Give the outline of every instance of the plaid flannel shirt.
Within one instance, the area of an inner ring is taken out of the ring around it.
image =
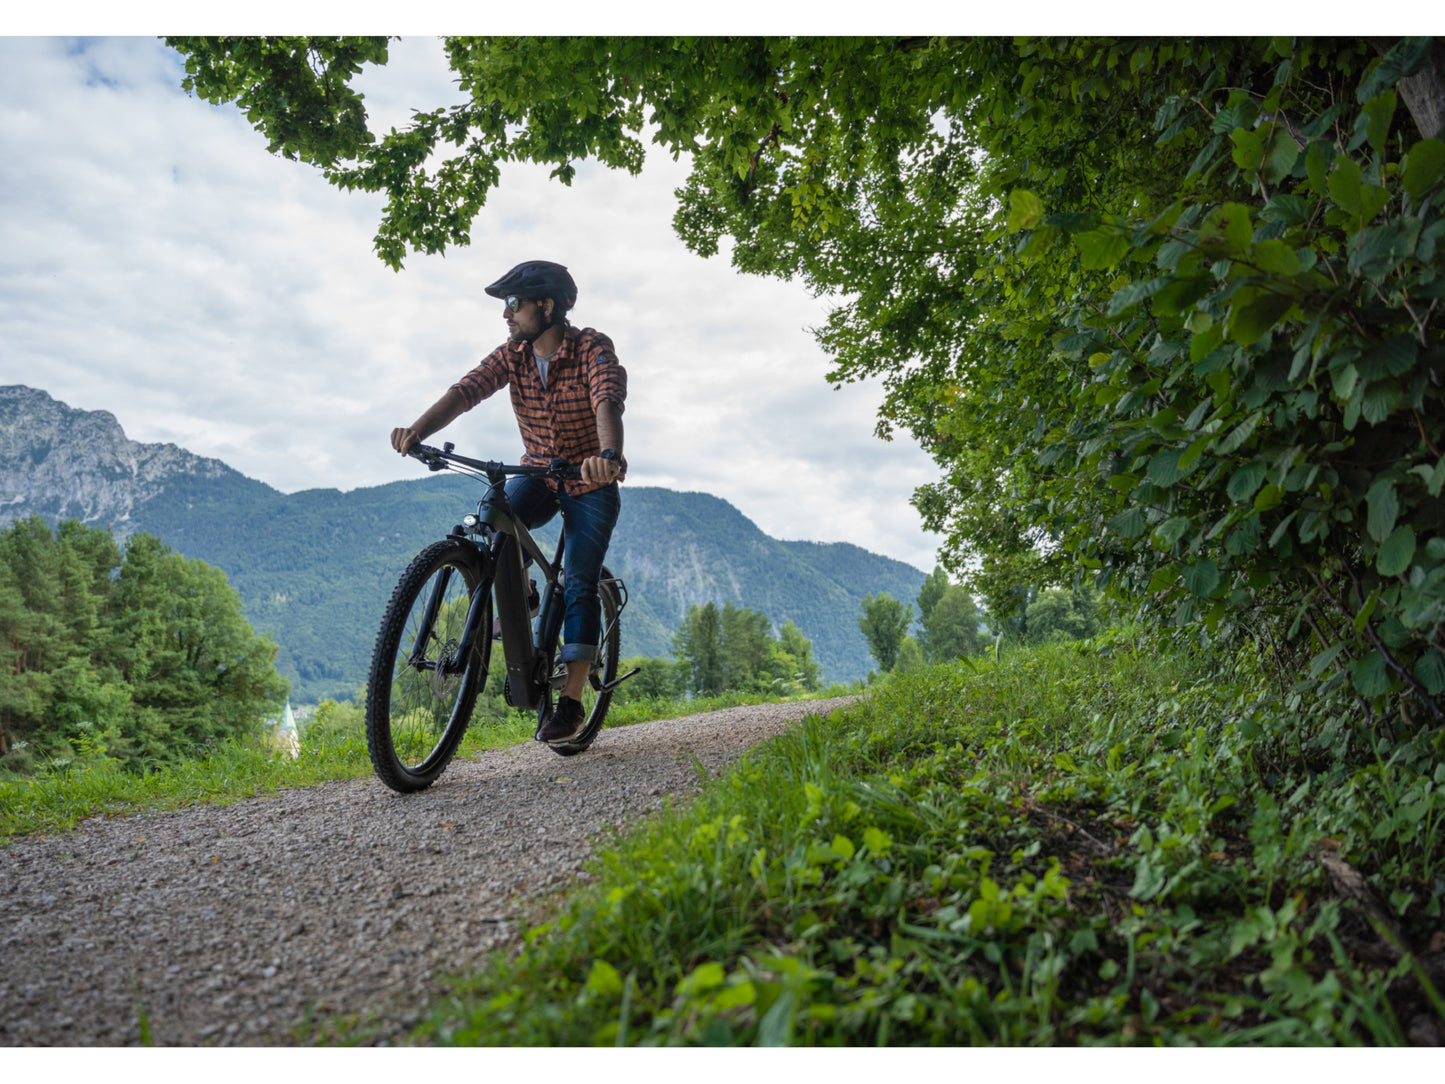
[[[467,411],[505,386],[509,386],[511,401],[525,448],[522,463],[545,466],[552,458],[561,458],[575,465],[602,452],[596,422],[596,409],[606,400],[616,401],[620,412],[624,407],[627,387],[626,371],[616,358],[611,338],[591,328],[566,327],[562,344],[549,363],[547,384],[543,386],[531,344],[506,342],[452,386],[462,395]],[[578,481],[565,482],[566,491],[573,497],[602,487]]]

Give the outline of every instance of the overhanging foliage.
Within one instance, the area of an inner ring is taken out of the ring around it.
[[[882,374],[888,390],[878,428],[906,427],[937,458],[945,476],[916,496],[928,526],[947,532],[946,562],[983,561],[971,580],[997,610],[1021,583],[1070,580],[1087,567],[1100,584],[1180,625],[1278,622],[1310,638],[1309,681],[1349,681],[1374,717],[1445,720],[1445,546],[1440,256],[1445,146],[1438,137],[1445,49],[1430,38],[1377,42],[1282,39],[716,39],[447,39],[447,54],[467,101],[417,115],[411,127],[336,156],[330,128],[311,129],[257,88],[275,77],[237,41],[173,40],[188,56],[188,86],[212,101],[242,98],[275,149],[323,163],[332,182],[390,194],[376,249],[387,263],[461,243],[506,160],[548,162],[564,183],[583,157],[637,171],[645,137],[693,161],[675,221],[683,241],[706,256],[728,235],[740,269],[802,280],[843,300],[819,333],[840,381]],[[344,47],[314,41],[295,46],[325,60]],[[315,82],[330,88],[337,66],[317,60]],[[446,143],[457,150],[438,165],[432,152]]]

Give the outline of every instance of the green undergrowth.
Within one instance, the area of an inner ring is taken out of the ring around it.
[[[1403,1044],[1445,1035],[1445,1005],[1430,978],[1445,961],[1440,905],[1445,889],[1445,775],[1439,731],[1351,764],[1323,755],[1312,719],[1290,713],[1247,649],[1230,660],[1191,658],[1121,636],[1089,645],[1056,645],[982,664],[961,663],[899,676],[852,709],[809,721],[754,751],[691,801],[614,838],[594,862],[592,880],[525,936],[522,947],[460,983],[414,1036],[420,1042],[538,1045],[733,1044]]]
[[[119,762],[79,743],[72,758],[48,764],[32,775],[0,777],[0,845],[18,835],[72,830],[86,816],[125,815],[179,808],[198,803],[227,803],[279,790],[370,775],[371,767],[359,708],[345,705],[347,721],[314,740],[308,736],[296,758],[280,754],[254,738],[207,742],[187,758],[145,774],[126,771]],[[611,728],[743,705],[843,695],[858,689],[838,687],[823,692],[787,697],[737,693],[690,700],[650,698],[612,706],[605,724]],[[504,720],[472,725],[457,754],[461,759],[486,750],[531,740],[536,724],[534,714],[508,711]]]

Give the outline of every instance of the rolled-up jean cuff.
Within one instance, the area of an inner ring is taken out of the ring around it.
[[[598,660],[598,645],[576,644],[567,643],[562,646],[558,657],[561,662],[583,661],[594,663]]]

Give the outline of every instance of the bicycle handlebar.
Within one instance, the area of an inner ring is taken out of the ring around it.
[[[419,443],[413,444],[406,454],[424,463],[432,471],[447,469],[450,464],[457,464],[492,476],[501,475],[513,475],[547,477],[559,480],[581,480],[580,469],[559,459],[552,460],[547,466],[520,465],[510,465],[497,461],[479,461],[453,452],[454,445],[448,442],[440,449]]]

